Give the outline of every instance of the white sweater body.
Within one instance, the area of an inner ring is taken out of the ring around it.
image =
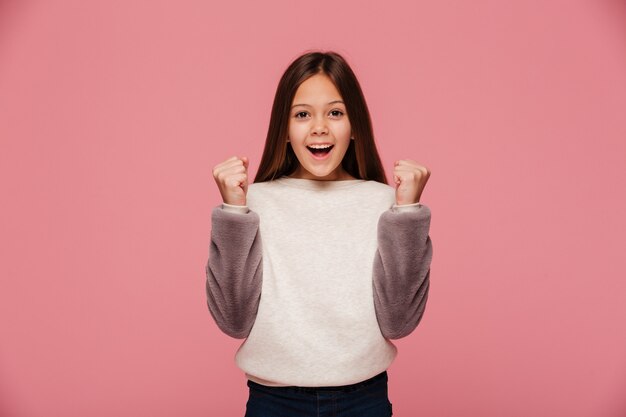
[[[395,201],[394,189],[387,185],[371,181],[320,181],[286,178],[268,182],[250,184],[247,196],[247,207],[258,214],[263,257],[261,294],[257,315],[250,333],[236,353],[235,361],[249,379],[264,385],[279,386],[295,385],[306,386],[328,386],[352,384],[369,378],[387,369],[397,354],[396,346],[382,335],[377,321],[373,302],[372,271],[377,245],[377,223],[381,214],[392,207]]]

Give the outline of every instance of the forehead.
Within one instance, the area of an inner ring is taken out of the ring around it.
[[[323,104],[333,100],[341,100],[342,98],[339,92],[329,77],[324,74],[316,74],[303,82],[298,88],[294,97],[293,103],[298,104]]]

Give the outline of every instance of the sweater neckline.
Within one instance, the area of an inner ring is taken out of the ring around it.
[[[283,176],[274,180],[285,185],[303,189],[316,190],[332,190],[349,188],[365,182],[367,181],[362,179],[342,180],[319,180],[298,178],[294,178],[286,176]]]

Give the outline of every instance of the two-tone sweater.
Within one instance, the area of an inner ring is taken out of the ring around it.
[[[403,206],[395,205],[395,190],[387,184],[364,180],[324,181],[283,177],[272,181],[249,184],[246,206],[219,205],[212,210],[211,242],[206,270],[206,288],[209,311],[221,330],[232,337],[245,339],[235,354],[235,362],[251,381],[270,386],[332,386],[352,384],[369,378],[387,369],[397,355],[397,348],[390,340],[406,336],[416,328],[422,317],[428,296],[432,244],[429,236],[430,208],[420,203]]]

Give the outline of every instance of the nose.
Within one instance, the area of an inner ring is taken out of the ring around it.
[[[328,133],[328,129],[327,127],[325,118],[323,116],[320,118],[316,118],[315,121],[312,132],[313,135],[319,135],[326,134]]]

